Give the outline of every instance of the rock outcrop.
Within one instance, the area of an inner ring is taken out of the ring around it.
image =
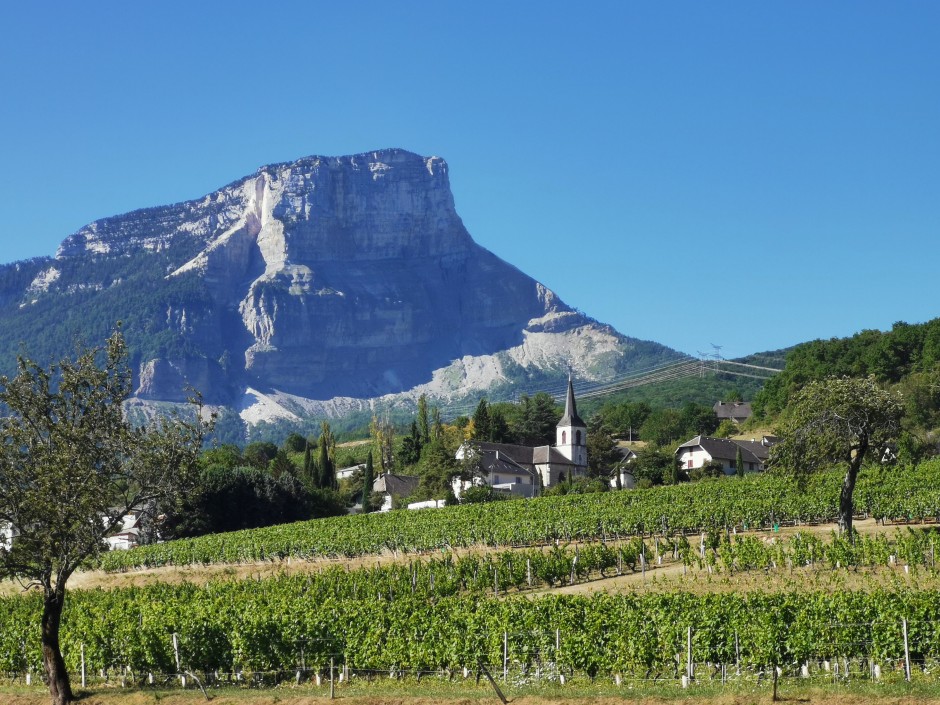
[[[98,220],[65,239],[54,259],[9,265],[0,270],[0,317],[20,324],[55,307],[67,312],[60,321],[66,332],[70,318],[92,310],[99,327],[124,319],[138,372],[137,394],[141,399],[179,401],[186,382],[200,389],[211,402],[236,404],[245,393],[285,395],[298,399],[368,398],[420,388],[436,394],[471,393],[494,383],[508,384],[521,369],[563,373],[569,365],[595,378],[676,354],[655,344],[631,340],[567,307],[553,292],[475,243],[456,213],[445,160],[394,149],[343,157],[314,157],[268,166],[199,200]]]

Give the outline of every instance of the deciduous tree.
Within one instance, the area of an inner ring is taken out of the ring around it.
[[[851,536],[853,508],[853,494],[859,470],[870,453],[880,454],[900,433],[903,408],[899,395],[881,388],[873,376],[863,378],[841,377],[811,382],[798,392],[787,410],[780,433],[784,440],[771,449],[770,463],[775,470],[792,473],[801,478],[812,472],[841,464],[846,470],[840,494],[839,515],[840,528]]]
[[[122,335],[116,331],[102,348],[85,348],[47,369],[21,356],[15,378],[0,377],[0,402],[7,408],[0,425],[0,522],[12,525],[18,533],[9,548],[0,548],[0,577],[11,577],[42,590],[41,639],[43,663],[54,705],[64,705],[74,699],[58,640],[67,582],[79,565],[106,549],[105,538],[116,530],[126,513],[186,492],[198,475],[198,457],[207,427],[197,415],[191,421],[177,417],[156,419],[146,427],[132,427],[123,414],[122,403],[132,390],[132,376],[127,364],[127,349]]]
[[[619,466],[623,456],[618,449],[616,442],[603,425],[600,415],[595,415],[588,423],[587,443],[588,471],[589,476],[593,478],[601,477],[609,479]]]

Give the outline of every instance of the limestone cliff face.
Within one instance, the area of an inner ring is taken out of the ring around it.
[[[0,306],[39,309],[48,297],[70,295],[83,302],[96,301],[135,325],[127,328],[138,366],[139,398],[178,401],[182,384],[189,381],[218,403],[232,402],[248,387],[317,401],[341,397],[366,398],[432,385],[444,369],[564,368],[568,363],[589,370],[629,354],[633,342],[573,311],[541,284],[474,243],[456,212],[445,160],[393,149],[343,157],[310,157],[264,168],[199,200],[98,220],[65,239],[53,260],[34,261],[0,276]],[[456,383],[485,385],[491,376],[470,374]],[[573,360],[564,339],[576,344],[579,360]],[[667,356],[672,352],[656,345],[653,354]]]

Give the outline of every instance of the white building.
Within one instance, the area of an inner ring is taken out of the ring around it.
[[[686,471],[699,468],[712,461],[721,463],[723,472],[728,475],[736,474],[736,457],[740,449],[745,472],[763,471],[769,455],[769,449],[773,443],[767,436],[761,441],[738,441],[720,438],[714,438],[700,435],[679,446],[675,452],[680,468]]]
[[[364,462],[356,465],[338,469],[335,471],[336,479],[339,480],[344,480],[352,478],[356,471],[364,471],[366,466]]]
[[[614,489],[618,489],[618,474],[619,476],[619,485],[620,489],[634,489],[636,486],[636,481],[633,473],[632,464],[637,456],[633,450],[625,446],[618,447],[618,449],[622,455],[622,459],[618,464],[614,471],[614,476],[610,480],[610,486]]]
[[[141,512],[135,511],[123,516],[121,523],[116,532],[106,538],[110,550],[127,550],[135,547],[139,545],[140,535],[140,530]]]

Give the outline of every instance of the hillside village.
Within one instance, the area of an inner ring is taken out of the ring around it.
[[[475,440],[463,441],[454,453],[455,467],[463,469],[452,476],[450,485],[454,502],[473,501],[471,488],[488,490],[487,498],[529,499],[586,481],[589,475],[588,425],[578,413],[574,381],[569,377],[562,416],[555,426],[555,443],[535,446]],[[686,474],[706,471],[712,476],[737,474],[740,461],[743,474],[764,471],[770,448],[777,439],[772,436],[763,436],[760,441],[733,440],[700,434],[674,449],[675,467]],[[386,512],[396,507],[413,510],[439,508],[449,503],[446,499],[408,501],[421,485],[421,477],[395,472],[380,472],[372,482],[371,511]],[[110,550],[125,550],[140,545],[149,532],[149,540],[159,540],[159,529],[146,525],[154,519],[149,512],[140,510],[124,516],[119,528],[106,539]],[[638,487],[633,468],[638,456],[630,443],[620,442],[601,475],[611,490],[630,490]],[[749,405],[742,402],[717,402],[714,407],[715,419],[732,419],[736,425],[742,423],[751,415]],[[362,485],[366,463],[333,469],[336,485]],[[0,545],[10,546],[17,532],[6,524],[0,533]],[[364,511],[361,491],[346,511],[351,514]]]
[[[588,427],[578,414],[573,382],[569,378],[563,414],[556,427],[556,441],[555,445],[531,446],[483,441],[463,443],[455,456],[461,462],[473,456],[477,459],[477,471],[473,477],[455,476],[453,482],[454,495],[459,502],[463,492],[472,487],[487,487],[507,497],[530,498],[541,495],[548,489],[588,478]],[[763,435],[760,440],[739,440],[698,435],[675,448],[675,465],[686,473],[705,468],[713,475],[735,475],[741,463],[741,474],[765,471],[769,450],[779,440],[776,436]],[[373,490],[382,496],[380,511],[389,511],[397,499],[409,496],[418,487],[419,477],[384,473],[374,480]],[[607,471],[611,489],[634,489],[638,484],[631,467],[638,455],[626,442],[617,446],[619,457]],[[750,405],[743,402],[719,402],[714,407],[716,420],[732,419],[737,425],[747,420],[751,414]],[[443,506],[443,501],[406,503],[408,510]]]
[[[458,467],[465,468],[452,477],[451,486],[454,502],[477,501],[468,490],[487,490],[483,497],[491,499],[529,499],[586,481],[589,477],[588,424],[579,416],[573,380],[569,376],[563,413],[555,428],[555,443],[536,446],[471,440],[461,443],[454,455]],[[715,437],[699,434],[674,449],[674,466],[687,477],[699,473],[712,477],[765,471],[770,449],[780,439],[764,434],[758,441]],[[420,476],[381,471],[372,482],[371,511],[386,512],[394,508],[416,510],[441,508],[449,504],[447,499],[409,500],[420,488]],[[602,477],[611,490],[631,490],[637,487],[634,465],[638,456],[629,443],[618,444]],[[147,517],[143,511],[125,517],[119,531],[107,539],[111,550],[124,550],[140,544],[142,523]],[[745,422],[751,413],[749,404],[742,402],[719,402],[714,405],[715,420],[731,419],[736,425]],[[335,469],[336,483],[362,484],[366,463]],[[349,514],[364,511],[361,493],[348,509]]]

